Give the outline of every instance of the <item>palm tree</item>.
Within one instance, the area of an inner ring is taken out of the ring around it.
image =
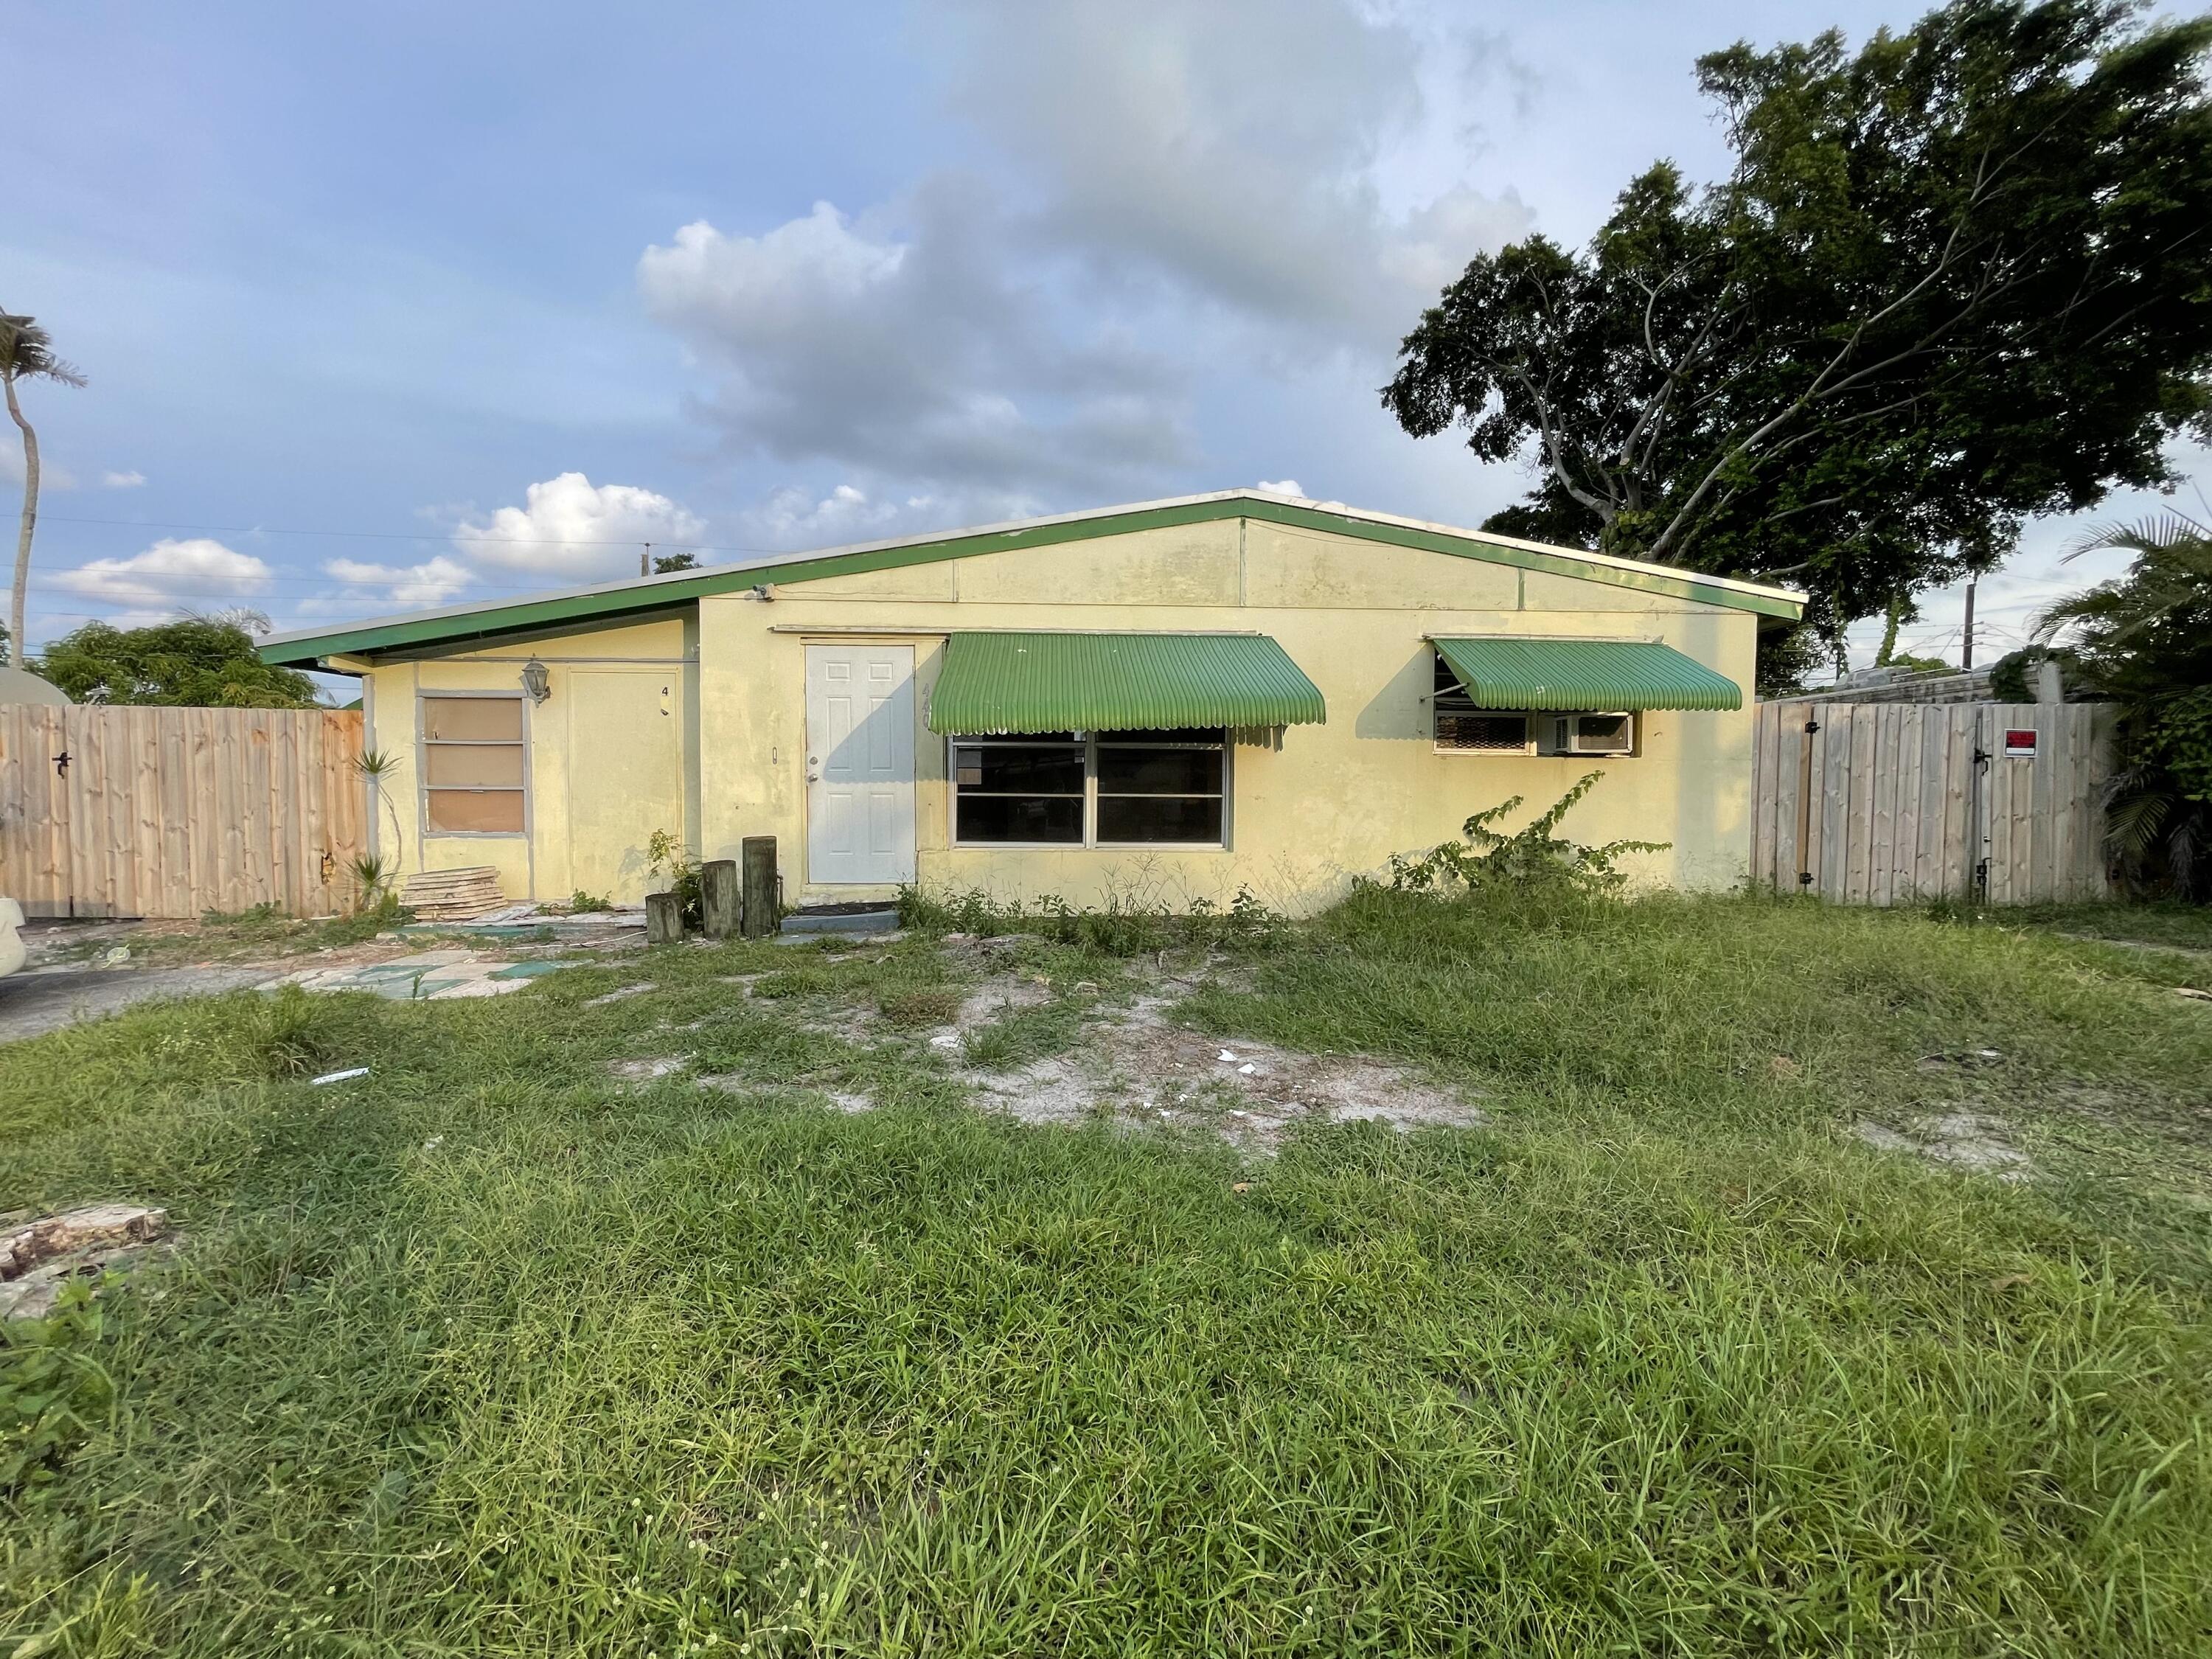
[[[2203,897],[2212,872],[2212,526],[2180,513],[2168,513],[2133,526],[2112,526],[2094,533],[2068,554],[2069,560],[2094,550],[2120,550],[2135,555],[2128,574],[2052,606],[2036,620],[2034,635],[2045,644],[2069,632],[2078,678],[2092,692],[2118,704],[2118,763],[2107,791],[2107,841],[2126,873],[2138,881],[2155,854],[2166,885],[2180,898]]]
[[[26,647],[25,617],[27,582],[40,480],[40,463],[36,433],[21,411],[16,387],[21,380],[44,379],[70,386],[82,386],[85,379],[73,366],[54,356],[49,334],[30,316],[0,313],[0,384],[9,415],[21,432],[25,464],[24,492],[8,629],[11,659],[20,666]]]

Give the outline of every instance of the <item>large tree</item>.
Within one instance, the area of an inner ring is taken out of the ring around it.
[[[1461,428],[1478,457],[1530,464],[1536,487],[1486,527],[1720,573],[1789,580],[1808,588],[1823,634],[2002,559],[2027,516],[2089,507],[2115,486],[2167,483],[2161,445],[2212,411],[2212,111],[2203,77],[2212,19],[2143,27],[2133,6],[2084,0],[1960,0],[1901,33],[1880,33],[1853,54],[1838,32],[1764,52],[1741,44],[1698,60],[1736,160],[1725,180],[1696,190],[1667,161],[1632,181],[1588,247],[1571,252],[1540,235],[1474,259],[1407,337],[1384,404],[1417,436]]]
[[[7,633],[18,657],[24,648],[27,581],[41,478],[41,465],[36,432],[22,411],[18,394],[18,383],[40,378],[73,386],[84,385],[83,378],[71,365],[54,356],[49,334],[29,316],[0,313],[0,386],[9,416],[21,432],[24,462],[23,495]]]
[[[123,630],[104,622],[88,622],[46,647],[39,665],[42,675],[78,702],[123,705],[252,708],[306,708],[317,706],[316,686],[305,673],[262,662],[246,623],[267,623],[249,613],[211,617],[189,616],[167,623]]]

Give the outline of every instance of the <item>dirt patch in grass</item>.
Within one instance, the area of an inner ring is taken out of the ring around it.
[[[2009,1141],[2010,1126],[1994,1115],[1970,1111],[1953,1111],[1913,1118],[1910,1133],[1864,1119],[1855,1126],[1855,1133],[1867,1144],[1882,1151],[1911,1153],[1948,1167],[1993,1175],[2006,1181],[2025,1180],[2034,1173],[2029,1157]]]
[[[958,1015],[963,1001],[958,990],[941,986],[887,990],[878,998],[878,1012],[885,1023],[900,1029],[915,1029],[937,1025]]]
[[[688,1056],[651,1056],[614,1060],[607,1062],[607,1070],[611,1075],[626,1082],[645,1082],[655,1080],[682,1070],[689,1062]]]
[[[1016,976],[1001,975],[963,994],[953,993],[955,1006],[949,1009],[944,1021],[927,1034],[928,1046],[939,1051],[966,1052],[974,1042],[987,1042],[988,1030],[1024,1011],[1042,1007],[1053,1002],[1053,994],[1048,982],[1040,976]]]
[[[1222,1040],[1174,1026],[1168,1017],[1175,999],[1152,992],[1087,1027],[1082,1042],[1069,1051],[1011,1069],[966,1068],[963,1073],[981,1103],[1033,1123],[1072,1123],[1103,1117],[1135,1123],[1203,1125],[1250,1151],[1272,1152],[1285,1134],[1301,1123],[1376,1121],[1403,1132],[1426,1127],[1474,1127],[1486,1121],[1481,1111],[1457,1092],[1422,1081],[1401,1067],[1367,1056],[1308,1054],[1243,1039]]]
[[[763,1084],[759,1079],[733,1073],[707,1073],[694,1079],[701,1090],[771,1102],[825,1101],[841,1114],[857,1115],[873,1111],[878,1104],[872,1095],[862,1090]]]

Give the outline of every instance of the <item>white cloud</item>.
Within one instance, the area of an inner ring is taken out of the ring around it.
[[[1041,513],[1045,509],[1035,498],[1001,492],[967,490],[877,497],[850,483],[838,484],[823,496],[793,485],[776,490],[763,504],[741,516],[746,544],[778,550],[804,550],[963,526],[1004,521]]]
[[[148,482],[145,474],[136,470],[118,471],[111,470],[103,472],[100,482],[103,488],[116,489],[126,489],[142,487]]]
[[[975,122],[1041,189],[1041,218],[1055,240],[1111,267],[1153,270],[1249,318],[1289,324],[1352,343],[1387,349],[1472,256],[1524,234],[1532,215],[1515,194],[1491,195],[1423,162],[1419,154],[1467,155],[1468,79],[1499,54],[1496,43],[1425,21],[1417,9],[1330,0],[1228,0],[1198,7],[1179,0],[1069,0],[1045,7],[1008,0],[969,0],[953,84],[956,108]]]
[[[1305,493],[1297,481],[1293,478],[1277,481],[1260,481],[1255,487],[1259,492],[1279,495],[1304,499]]]
[[[990,193],[975,180],[939,175],[892,207],[853,219],[830,203],[757,236],[727,234],[702,220],[680,228],[669,245],[647,247],[636,273],[647,312],[678,335],[716,375],[716,391],[701,407],[739,447],[788,460],[820,459],[915,482],[1097,490],[1189,459],[1180,369],[1134,343],[1129,331],[1076,319],[1036,280],[1017,281],[1013,229]]]
[[[272,572],[258,556],[234,550],[216,539],[160,539],[143,552],[129,556],[97,559],[75,568],[54,573],[48,585],[122,614],[110,618],[125,626],[168,618],[185,610],[206,611],[258,594],[268,586]]]
[[[776,547],[805,548],[864,540],[890,534],[904,515],[927,509],[933,503],[928,495],[910,496],[904,501],[872,500],[861,489],[850,484],[839,484],[822,499],[793,486],[780,489],[749,517],[765,542]]]
[[[350,587],[383,589],[383,599],[397,609],[431,608],[446,604],[474,580],[472,574],[457,561],[440,554],[423,562],[400,567],[339,558],[325,562],[325,573]]]
[[[527,487],[525,507],[501,507],[488,520],[463,522],[452,532],[455,547],[477,563],[543,574],[549,580],[617,577],[636,571],[642,543],[668,552],[697,541],[705,530],[704,521],[665,495],[635,485],[593,485],[581,472],[568,472]]]
[[[997,494],[1058,507],[1211,486],[1194,427],[1203,409],[1225,465],[1306,396],[1317,364],[1344,362],[1358,391],[1332,427],[1339,434],[1379,419],[1373,399],[1396,340],[1471,257],[1526,231],[1531,215],[1515,196],[1486,191],[1466,173],[1476,86],[1500,54],[1421,0],[1075,0],[1045,7],[1001,0],[943,0],[927,13],[924,49],[940,54],[947,100],[988,146],[969,172],[931,172],[876,204],[830,204],[766,228],[692,222],[641,254],[635,276],[645,311],[688,347],[704,381],[692,410],[740,452],[790,463],[826,462],[875,504],[912,496]]]

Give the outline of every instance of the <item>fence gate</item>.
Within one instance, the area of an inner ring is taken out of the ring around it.
[[[1763,704],[1757,714],[1752,864],[1753,883],[1847,902],[1888,905],[1943,897],[2009,903],[2101,899],[2109,896],[2101,793],[2111,768],[2111,704],[1890,704],[1791,701]]]
[[[19,900],[27,915],[186,918],[272,903],[295,915],[338,913],[351,896],[349,861],[363,849],[364,786],[353,764],[362,741],[359,711],[118,708],[0,704],[0,893]]]

